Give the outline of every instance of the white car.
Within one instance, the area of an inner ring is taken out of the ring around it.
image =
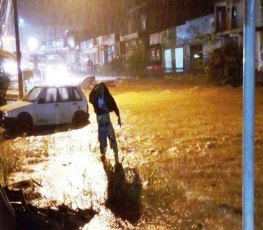
[[[33,88],[22,100],[12,103],[0,107],[0,122],[2,127],[11,131],[26,132],[30,132],[34,126],[36,126],[66,124],[72,124],[77,127],[87,122],[89,118],[88,103],[86,98],[79,86],[39,86]]]

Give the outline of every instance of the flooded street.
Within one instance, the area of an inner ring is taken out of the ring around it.
[[[124,222],[113,214],[106,206],[106,202],[108,198],[108,181],[104,165],[100,160],[100,155],[97,137],[97,125],[94,117],[91,117],[91,123],[80,129],[64,131],[46,135],[39,134],[26,137],[17,137],[15,141],[16,148],[21,149],[28,154],[25,164],[22,171],[12,174],[10,178],[10,183],[15,183],[30,180],[36,182],[33,192],[40,195],[30,203],[37,207],[50,207],[55,208],[62,204],[74,210],[86,210],[91,208],[97,213],[93,219],[89,223],[84,226],[84,229],[114,229],[115,227],[126,226]],[[109,149],[107,156],[109,166],[114,168],[114,157]],[[42,152],[42,154],[36,154],[36,152]],[[26,141],[27,145],[23,145]]]
[[[181,85],[177,85],[175,81],[145,81],[121,82],[111,90],[119,106],[123,124],[120,129],[117,124],[117,118],[113,113],[111,118],[116,134],[121,164],[114,165],[114,152],[108,147],[106,156],[107,162],[101,163],[96,120],[92,107],[90,111],[90,123],[81,128],[61,127],[45,128],[37,130],[29,137],[13,137],[2,142],[2,154],[7,157],[12,172],[8,177],[9,187],[16,187],[17,182],[30,181],[29,186],[20,186],[33,206],[42,208],[49,207],[56,210],[67,207],[75,212],[91,212],[90,217],[79,224],[80,229],[177,229],[181,230],[190,229],[230,229],[237,230],[242,229],[242,92],[241,88]],[[263,205],[260,193],[263,183],[262,176],[263,122],[262,117],[263,89],[258,87],[256,108],[257,112],[256,121],[255,172],[256,176],[255,191],[256,202],[255,223],[258,229],[262,229]]]
[[[19,230],[133,229],[143,230],[240,230],[247,222],[254,225],[255,229],[263,229],[263,67],[262,45],[263,41],[263,1],[219,0],[73,0],[0,0],[0,7],[0,174],[0,229],[13,230],[11,223]]]

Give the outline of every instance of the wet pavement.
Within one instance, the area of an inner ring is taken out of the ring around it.
[[[140,190],[140,180],[138,175],[131,169],[125,168],[120,164],[115,166],[113,153],[109,148],[107,154],[107,161],[103,164],[100,160],[99,147],[97,139],[97,126],[95,117],[91,116],[91,123],[79,129],[71,130],[68,126],[58,131],[56,128],[48,129],[40,129],[27,137],[16,137],[14,140],[16,148],[27,152],[27,157],[22,170],[11,175],[10,180],[10,184],[22,181],[32,181],[36,182],[31,192],[38,195],[31,194],[31,197],[36,197],[29,202],[34,206],[41,208],[49,207],[56,208],[61,205],[65,205],[73,210],[85,210],[92,209],[97,213],[91,221],[83,226],[83,229],[132,229],[132,223],[138,220],[140,216],[139,197],[132,197],[132,191],[135,182]],[[126,173],[131,174],[133,172],[131,182],[126,178]],[[36,154],[36,152],[42,152],[42,154]]]

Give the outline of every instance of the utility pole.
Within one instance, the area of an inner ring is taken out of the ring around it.
[[[18,77],[19,95],[19,99],[22,99],[24,96],[24,85],[22,73],[21,68],[21,59],[20,42],[19,34],[18,21],[18,17],[17,4],[17,0],[12,0],[13,4],[14,14],[14,25],[15,29],[16,45],[17,63]]]
[[[243,215],[243,230],[254,230],[254,140],[255,100],[255,14],[255,0],[245,0],[245,13],[244,36],[244,47],[243,82],[243,148]]]

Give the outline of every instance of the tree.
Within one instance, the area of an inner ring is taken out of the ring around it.
[[[238,46],[239,45],[235,42],[231,41],[225,45],[221,47],[214,50],[208,63],[208,72],[210,76],[210,78],[213,83],[218,85],[229,84],[235,87],[240,86],[242,83],[242,64],[243,56],[242,47]]]
[[[137,47],[133,52],[132,55],[128,58],[127,63],[128,70],[137,77],[142,77],[144,76],[144,72],[147,60],[147,56],[143,46],[139,46],[141,47]]]

